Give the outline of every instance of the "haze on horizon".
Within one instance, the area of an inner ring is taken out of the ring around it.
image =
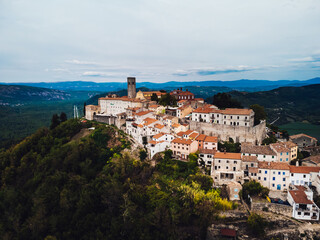
[[[320,1],[314,0],[202,0],[198,1],[184,0],[135,0],[109,1],[93,0],[89,1],[81,0],[53,0],[49,1],[37,0],[0,0],[0,82],[20,82],[93,81],[97,82],[126,81],[126,76],[135,76],[138,81],[160,82],[175,81],[228,80],[244,79],[291,80],[303,80],[320,76]]]

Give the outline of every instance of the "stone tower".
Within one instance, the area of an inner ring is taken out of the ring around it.
[[[135,77],[128,77],[127,80],[127,84],[128,98],[135,98],[136,96],[136,81]]]

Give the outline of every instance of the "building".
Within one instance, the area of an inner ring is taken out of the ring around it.
[[[250,143],[242,143],[241,146],[241,152],[243,156],[253,156],[257,157],[258,162],[259,161],[276,162],[277,160],[277,153],[272,150],[269,145],[265,145],[257,146]]]
[[[216,150],[210,149],[200,149],[199,152],[199,157],[198,161],[201,165],[202,161],[205,165],[206,166],[210,166],[212,165],[214,156],[216,152]]]
[[[318,221],[319,219],[319,208],[313,201],[313,192],[306,186],[293,186],[293,190],[290,190],[287,197],[287,200],[292,207],[293,211],[292,212],[292,217],[297,219],[304,220],[313,220]]]
[[[298,145],[299,149],[300,150],[301,150],[306,147],[315,147],[317,144],[317,139],[311,136],[301,133],[302,134],[292,135],[288,138],[293,142]]]
[[[242,189],[242,187],[240,183],[233,181],[227,183],[227,189],[228,197],[230,201],[236,201],[234,200],[240,201],[240,192]]]
[[[136,95],[137,100],[138,99],[147,100],[151,100],[152,95],[155,94],[158,98],[159,100],[161,97],[161,96],[166,94],[165,92],[155,91],[149,91],[141,92],[143,91],[138,91]]]
[[[256,179],[258,171],[255,171],[253,170],[254,168],[258,170],[258,162],[259,162],[256,156],[242,156],[242,168],[244,172],[244,177],[252,177]],[[249,175],[249,168],[251,168],[251,172]]]
[[[238,126],[253,127],[254,125],[254,111],[251,109],[245,109],[227,108],[224,110],[220,110],[218,109],[213,105],[210,106],[202,107],[195,109],[192,113],[192,121],[201,122],[220,124],[234,126]]]
[[[161,132],[152,137],[152,140],[149,141],[148,146],[150,153],[151,158],[157,153],[162,152],[170,148],[171,141],[174,139],[173,135],[168,134]]]
[[[282,142],[278,142],[269,145],[272,150],[277,154],[277,158],[279,162],[285,162],[290,163],[292,154],[290,148]]]
[[[302,185],[302,186],[306,185],[310,186],[315,185],[315,183],[317,180],[318,176],[320,176],[320,167],[300,166],[294,166],[290,165],[290,183],[293,185]]]
[[[135,99],[131,98],[129,98],[125,96],[126,97],[105,97],[99,98],[98,103],[100,107],[100,114],[103,115],[116,115],[120,113],[127,112],[125,111],[129,108],[140,108],[144,105],[142,100]]]
[[[128,98],[133,99],[136,97],[136,81],[135,77],[128,77],[127,80],[127,89],[128,95],[127,93]]]
[[[99,114],[100,114],[101,109],[100,106],[90,105],[86,105],[85,108],[85,118],[88,120],[93,120],[93,116]]]
[[[177,159],[183,160],[187,160],[190,153],[195,153],[198,149],[197,141],[194,141],[189,139],[185,139],[175,138],[171,143],[171,149],[173,153],[173,156]]]
[[[289,164],[288,164],[284,162],[259,162],[258,165],[258,170],[257,179],[263,186],[268,188],[271,190],[282,191],[287,190],[289,189],[290,179],[290,171]],[[248,172],[250,173],[251,168]]]
[[[216,186],[220,186],[227,183],[232,181],[241,182],[243,181],[243,173],[242,168],[241,153],[216,152],[214,156],[214,161],[212,165],[211,171],[211,175],[213,179]]]
[[[216,151],[218,150],[218,138],[213,136],[206,136],[204,140],[203,141],[203,149],[217,150]]]
[[[177,108],[177,117],[180,119],[184,118],[192,112],[193,108],[192,109],[191,105],[184,105]]]
[[[183,89],[182,88],[175,90],[174,90],[169,94],[172,95],[178,100],[190,100],[194,99],[194,94],[188,91],[188,89],[185,91],[181,90]]]

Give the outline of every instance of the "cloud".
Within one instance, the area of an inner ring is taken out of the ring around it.
[[[66,63],[74,64],[79,65],[100,65],[99,63],[95,62],[87,61],[83,61],[74,59],[72,60],[65,60]]]
[[[182,76],[197,75],[204,76],[220,74],[236,73],[243,72],[252,71],[257,70],[262,68],[256,67],[252,67],[240,65],[240,66],[221,67],[203,68],[199,68],[187,70],[178,70],[174,73],[171,75],[176,76]]]
[[[171,75],[176,76],[187,76],[191,73],[184,70],[177,70],[176,72]]]
[[[291,59],[288,61],[295,62],[320,62],[320,55],[315,55],[313,56],[305,57],[301,58],[297,58]]]
[[[90,71],[88,71],[83,73],[82,72],[81,76],[86,77],[102,77],[111,78],[118,77],[122,77],[125,76],[121,73],[117,74],[112,73],[112,74],[104,72]]]
[[[226,70],[201,70],[197,71],[197,74],[202,76],[213,75],[219,74],[236,73],[240,72],[253,71],[249,69],[228,69]]]

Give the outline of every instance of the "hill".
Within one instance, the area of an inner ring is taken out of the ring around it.
[[[221,81],[217,80],[207,81],[171,81],[162,83],[146,82],[137,82],[137,87],[144,87],[150,89],[172,89],[181,87],[185,88],[189,86],[206,87],[226,87],[234,90],[254,92],[255,91],[263,91],[275,89],[284,86],[301,86],[313,84],[320,84],[320,78],[314,78],[307,80],[303,81],[295,80],[280,80],[276,81],[264,80],[251,80],[245,79],[230,81]],[[63,90],[72,91],[98,91],[105,92],[118,91],[122,89],[126,89],[126,82],[101,82],[75,81],[70,82],[51,82],[29,83],[14,83],[18,85],[23,85],[46,88]]]
[[[78,120],[69,120],[62,123],[53,130],[43,128],[13,147],[6,151],[0,151],[0,234],[3,239],[140,239],[205,239],[207,227],[214,222],[220,210],[225,210],[233,208],[233,204],[220,198],[218,190],[212,189],[212,179],[201,174],[197,168],[196,159],[192,158],[189,162],[175,161],[171,159],[172,152],[168,151],[162,156],[158,156],[156,168],[151,165],[137,150],[132,150],[130,142],[126,134],[111,126],[95,124],[95,130],[86,134],[76,134],[82,131],[87,131],[91,124],[82,125]]]
[[[256,103],[265,107],[268,115],[269,121],[270,122],[279,118],[279,120],[275,123],[278,125],[290,122],[298,122],[307,121],[314,124],[320,124],[320,84],[311,85],[299,87],[283,87],[268,91],[254,92],[251,93],[247,92],[243,92],[233,91],[229,93],[239,101],[246,107]]]

